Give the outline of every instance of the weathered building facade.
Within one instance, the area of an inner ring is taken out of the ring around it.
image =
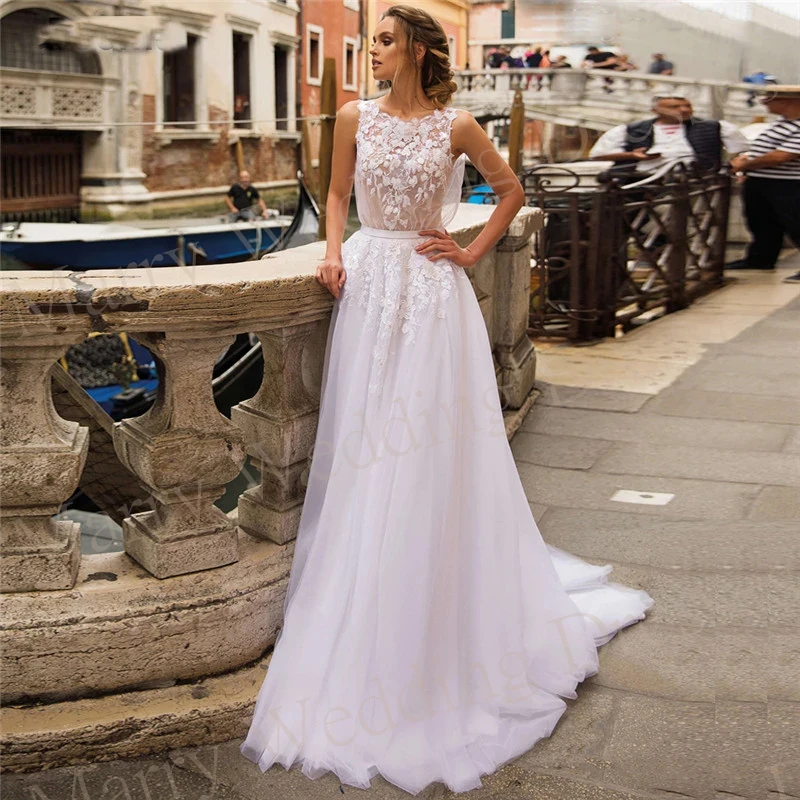
[[[61,0],[5,0],[0,3],[0,31],[3,39],[0,54],[0,121],[3,127],[3,213],[39,218],[50,208],[50,219],[76,218],[78,208],[87,216],[146,215],[170,205],[177,209],[204,202],[213,205],[237,173],[234,144],[240,140],[245,164],[258,185],[289,186],[294,180],[298,139],[296,74],[299,8],[293,0],[249,0],[204,2],[200,7],[176,0],[128,0],[124,2],[65,2]]]
[[[307,148],[307,160],[306,171],[311,171],[310,180],[315,185],[318,164],[320,133],[318,121],[321,110],[322,77],[325,59],[334,58],[336,70],[335,80],[337,107],[362,96],[366,72],[364,58],[366,40],[362,30],[364,14],[361,0],[302,0],[299,14],[300,56],[298,65],[301,117],[308,122],[303,127],[304,144]]]

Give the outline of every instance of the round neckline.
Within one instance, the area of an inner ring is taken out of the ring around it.
[[[432,112],[423,116],[406,119],[392,114],[384,110],[378,105],[377,101],[372,101],[377,113],[385,116],[397,121],[407,123],[417,123],[443,113],[445,109],[436,109]]]

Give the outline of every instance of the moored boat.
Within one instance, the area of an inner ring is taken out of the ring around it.
[[[222,263],[255,257],[271,250],[292,222],[292,217],[281,216],[250,221],[191,220],[156,228],[145,227],[130,223],[87,224],[79,223],[4,223],[0,235],[0,246],[5,254],[15,261],[14,268],[58,269],[77,270],[141,267],[166,267],[197,263]]]

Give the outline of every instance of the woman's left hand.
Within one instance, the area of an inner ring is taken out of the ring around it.
[[[415,249],[419,254],[424,255],[432,262],[442,258],[447,258],[462,267],[467,268],[474,266],[478,259],[468,248],[461,248],[448,233],[436,230],[421,230],[420,235],[433,237],[417,245]]]

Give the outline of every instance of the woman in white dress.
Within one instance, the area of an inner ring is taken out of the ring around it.
[[[348,102],[337,115],[331,183],[327,203],[327,252],[316,277],[336,297],[327,347],[318,431],[284,610],[285,617],[241,752],[261,768],[298,763],[310,779],[332,770],[344,784],[366,788],[377,773],[413,795],[438,780],[457,792],[479,787],[481,778],[550,734],[580,681],[598,670],[597,648],[620,628],[642,618],[652,601],[648,594],[605,582],[610,566],[596,567],[544,544],[535,524],[505,436],[490,345],[478,302],[465,272],[495,245],[525,200],[520,184],[472,116],[447,105],[454,90],[445,32],[428,13],[406,6],[392,6],[378,22],[370,51],[374,76],[392,87],[380,100]],[[484,229],[466,249],[445,232],[457,209],[467,155],[501,198]],[[353,179],[362,228],[341,245]]]

